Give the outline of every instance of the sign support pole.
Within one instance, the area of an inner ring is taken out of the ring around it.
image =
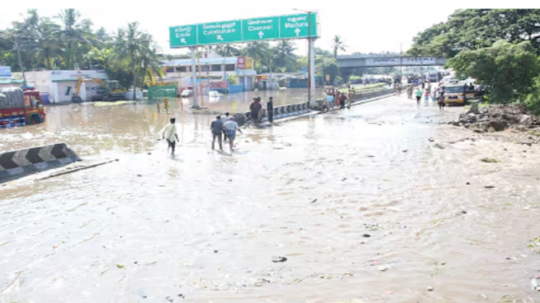
[[[196,69],[195,47],[190,47],[191,53],[191,65],[192,73],[193,93],[193,104],[192,108],[194,109],[198,109],[200,108],[197,103],[197,98],[198,96],[196,86],[196,82],[197,78]]]
[[[199,55],[197,58],[198,73],[199,81],[199,94],[201,106],[204,107],[204,103],[203,98],[204,98],[203,94],[203,90],[201,74],[200,57],[201,53],[199,53]]]
[[[315,39],[311,38],[310,40],[309,38],[309,45],[310,55],[309,53],[310,59],[310,64],[309,62],[310,68],[309,80],[310,82],[310,94],[309,101],[310,106],[315,106],[314,93],[316,87],[315,80],[315,76],[314,78],[315,72],[314,45]]]
[[[313,46],[314,42],[311,37],[312,19],[311,17],[313,12],[309,11],[308,14],[308,107],[314,107],[312,99],[312,93],[315,87],[314,74],[315,70],[314,65],[314,48]]]

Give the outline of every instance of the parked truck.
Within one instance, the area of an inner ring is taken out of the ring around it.
[[[46,116],[46,112],[41,99],[41,96],[39,92],[31,89],[24,89],[11,87],[0,90],[0,129],[5,128],[15,127],[41,123],[45,122]]]

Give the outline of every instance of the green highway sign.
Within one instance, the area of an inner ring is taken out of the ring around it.
[[[266,40],[287,39],[296,39],[312,37],[318,37],[318,17],[317,13],[311,13],[311,25],[308,19],[308,14],[297,14],[293,15],[250,19],[207,23],[202,24],[170,27],[170,48],[176,48],[195,46],[217,44],[237,43]],[[308,28],[311,26],[311,35],[308,35]]]
[[[266,39],[279,39],[279,17],[269,17],[267,18],[261,18],[244,20],[242,21],[243,35],[243,41],[256,41]]]
[[[184,45],[197,45],[197,26],[193,25],[186,26],[170,27],[170,43],[171,47],[181,47]]]
[[[198,44],[202,45],[215,44],[225,43],[225,41],[232,43],[233,42],[238,42],[242,41],[241,22],[239,21],[229,21],[227,22],[218,22],[202,24],[197,25]]]
[[[284,39],[289,38],[304,38],[308,37],[308,33],[309,23],[307,14],[299,14],[297,15],[286,16],[280,17],[280,26],[281,32],[280,37]],[[311,14],[311,37],[317,36],[317,14]]]

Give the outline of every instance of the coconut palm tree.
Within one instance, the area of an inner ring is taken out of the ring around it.
[[[285,67],[289,61],[294,59],[294,53],[293,53],[296,49],[290,42],[286,40],[281,40],[274,48],[274,56],[275,62],[278,67]]]
[[[133,99],[136,100],[136,84],[137,66],[141,64],[140,59],[144,50],[144,42],[147,37],[147,35],[138,30],[139,24],[138,22],[133,22],[128,24],[127,29],[119,29],[115,38],[114,47],[116,57],[121,60],[127,58],[131,66],[133,93]]]
[[[242,55],[252,57],[254,61],[253,68],[255,71],[256,69],[256,65],[257,59],[261,59],[265,56],[267,55],[269,47],[268,43],[264,42],[252,42],[247,44],[245,48],[242,49]]]
[[[80,44],[86,44],[89,46],[95,46],[95,37],[89,32],[92,22],[87,19],[80,20],[81,15],[76,9],[66,9],[61,11],[56,18],[60,20],[62,24],[62,29],[59,33],[60,39],[65,43],[66,47],[67,64],[68,68],[73,68],[72,65],[77,62],[77,57],[83,57],[77,54]]]
[[[220,55],[224,57],[230,57],[239,55],[240,51],[239,51],[238,47],[235,46],[231,44],[225,44],[223,45],[219,45],[215,47],[215,51]]]
[[[347,47],[341,37],[342,36],[337,35],[333,38],[332,42],[334,53],[334,58],[338,59],[337,58],[338,51],[346,51],[346,47]]]
[[[142,78],[141,85],[150,85],[155,83],[156,77],[162,78],[165,74],[162,68],[158,53],[159,53],[159,48],[155,44],[153,40],[151,35],[145,35],[142,42],[142,47],[140,55],[140,62],[141,62],[139,74],[142,74]],[[148,83],[145,82],[148,76]]]

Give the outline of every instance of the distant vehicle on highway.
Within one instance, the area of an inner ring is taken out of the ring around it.
[[[469,101],[475,99],[476,94],[477,94],[473,86],[466,85],[462,84],[456,84],[452,85],[445,85],[445,103],[452,105],[464,105]]]
[[[182,97],[189,97],[193,95],[193,91],[190,89],[186,89],[182,91],[181,96]]]

